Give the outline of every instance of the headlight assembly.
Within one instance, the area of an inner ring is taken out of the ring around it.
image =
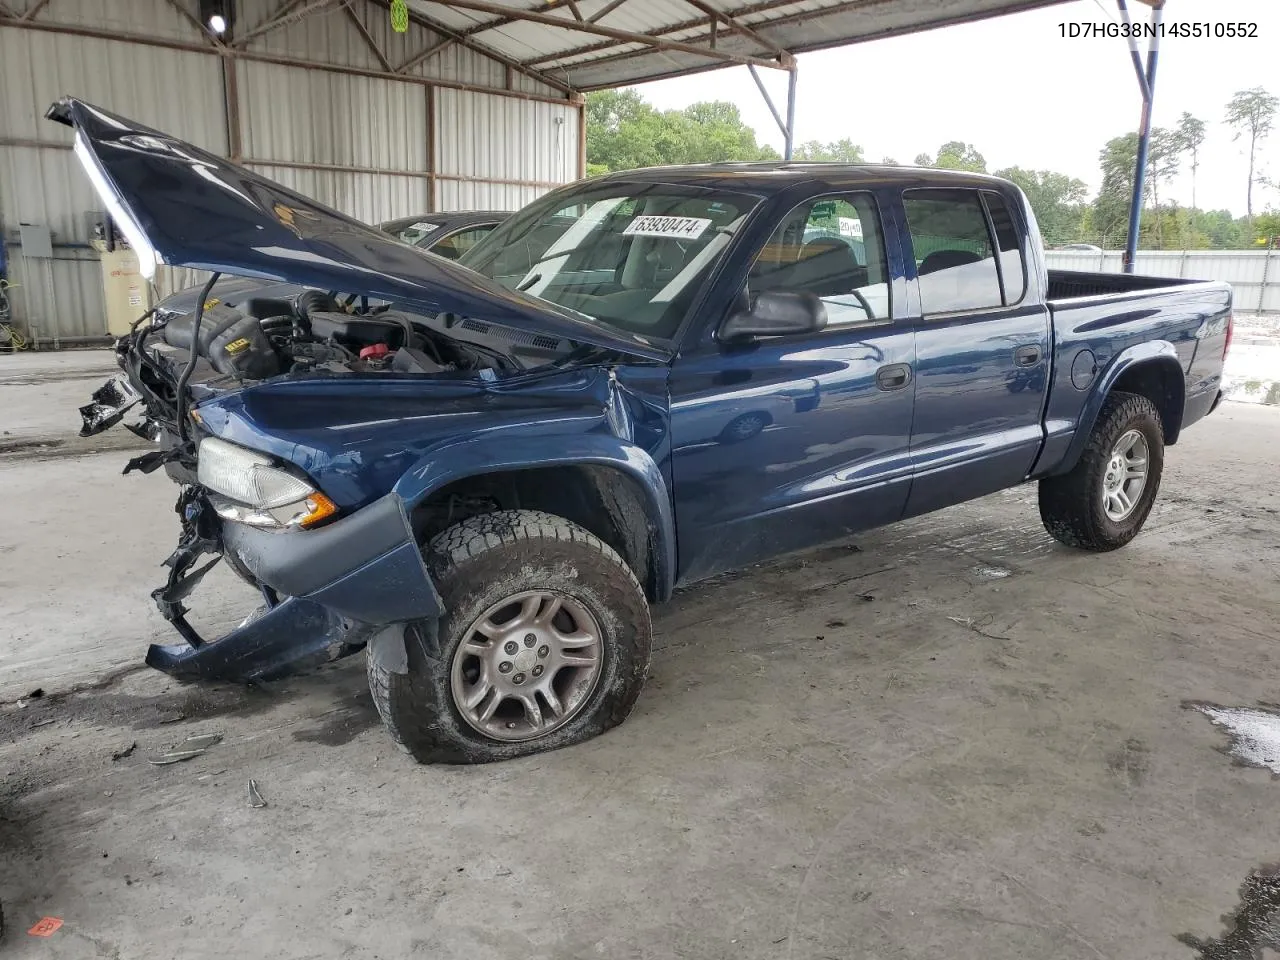
[[[275,466],[268,456],[210,436],[199,444],[197,476],[199,483],[212,493],[210,500],[219,516],[225,519],[263,527],[310,527],[335,514],[338,508],[329,498],[305,481]]]

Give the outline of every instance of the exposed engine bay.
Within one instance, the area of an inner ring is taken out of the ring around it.
[[[493,352],[429,333],[414,323],[423,319],[384,306],[372,308],[353,297],[342,303],[334,296],[317,291],[307,291],[290,300],[256,298],[234,306],[216,301],[207,302],[200,325],[197,356],[208,362],[217,373],[243,380],[261,380],[283,374],[316,371],[369,373],[383,371],[414,374],[433,374],[456,370],[472,370],[496,364]],[[184,362],[191,345],[195,313],[167,317],[151,328],[151,337],[181,351]]]

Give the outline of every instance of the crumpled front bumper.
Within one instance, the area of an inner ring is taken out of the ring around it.
[[[315,530],[280,531],[260,529],[218,518],[199,487],[187,487],[177,502],[184,529],[180,545],[165,563],[171,568],[167,584],[152,593],[158,607],[187,643],[151,646],[146,663],[176,677],[245,681],[278,677],[357,651],[381,629],[395,624],[439,617],[441,602],[426,570],[402,501],[392,493],[344,518]],[[187,621],[185,601],[209,569],[223,558],[260,588],[267,609],[216,640],[206,641]]]

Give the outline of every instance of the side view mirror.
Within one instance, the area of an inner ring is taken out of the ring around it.
[[[737,342],[759,338],[818,332],[825,328],[827,321],[826,305],[815,295],[810,293],[779,291],[764,291],[752,297],[749,308],[732,313],[719,330],[719,337],[722,341]]]

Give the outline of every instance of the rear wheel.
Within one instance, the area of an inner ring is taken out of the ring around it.
[[[763,412],[755,411],[742,414],[725,426],[718,438],[722,443],[736,443],[751,439],[760,434],[769,425],[770,417]]]
[[[1141,530],[1154,503],[1162,475],[1164,445],[1161,418],[1154,404],[1144,396],[1115,391],[1105,401],[1081,458],[1071,472],[1039,482],[1039,508],[1045,528],[1055,539],[1072,547],[1101,552],[1123,547]]]
[[[503,511],[473,517],[439,534],[427,549],[427,563],[446,610],[438,626],[438,649],[426,652],[418,642],[408,642],[408,673],[396,674],[369,657],[368,668],[371,692],[383,721],[397,742],[420,762],[481,763],[542,752],[586,740],[622,722],[637,699],[648,671],[652,627],[646,598],[632,571],[615,551],[586,530],[554,515],[533,511]]]

